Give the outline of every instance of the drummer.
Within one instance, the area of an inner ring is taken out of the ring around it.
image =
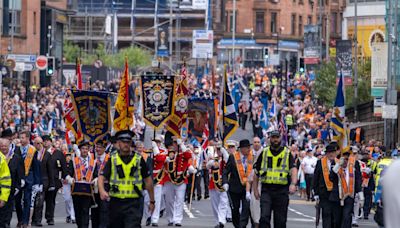
[[[94,157],[89,153],[90,145],[89,141],[84,141],[79,144],[80,156],[75,155],[71,160],[69,166],[70,170],[69,171],[71,177],[67,178],[68,183],[72,185],[72,195],[75,214],[77,226],[80,228],[89,228],[89,214],[90,208],[93,202],[94,196],[92,185],[97,179],[96,163]]]

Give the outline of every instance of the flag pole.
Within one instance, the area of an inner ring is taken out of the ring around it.
[[[224,119],[225,113],[225,108],[226,102],[225,95],[226,87],[225,89],[227,78],[227,68],[225,63],[224,68],[224,75],[223,79],[222,96],[223,103],[222,108],[222,130],[221,128],[222,134],[222,145],[225,149],[224,128],[225,130],[225,117]]]

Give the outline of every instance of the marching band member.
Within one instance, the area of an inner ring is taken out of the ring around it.
[[[165,174],[163,167],[167,156],[167,151],[162,145],[162,137],[161,135],[157,135],[152,143],[153,157],[154,155],[153,162],[153,176],[154,190],[155,204],[155,208],[153,213],[151,217],[151,223],[153,227],[157,227],[160,216],[161,202],[162,204],[163,198],[163,185],[162,180]]]
[[[165,143],[168,149],[168,157],[166,158],[165,171],[167,175],[165,175],[164,186],[165,197],[166,203],[166,215],[168,222],[168,226],[171,226],[175,224],[175,226],[182,226],[183,214],[183,210],[186,186],[188,182],[187,173],[196,173],[196,169],[194,169],[192,165],[191,167],[189,162],[192,157],[192,153],[184,144],[181,139],[170,139],[166,138]]]
[[[210,148],[209,152],[212,153],[207,164],[207,167],[210,171],[209,191],[210,193],[211,204],[216,224],[215,228],[223,228],[226,223],[227,214],[227,210],[229,206],[229,202],[227,193],[223,187],[222,182],[222,174],[228,160],[229,156],[228,152],[222,147],[221,143],[217,142],[214,148]]]
[[[98,180],[94,178],[94,196],[96,203],[98,207],[91,208],[91,219],[93,228],[105,228],[109,227],[109,221],[108,217],[109,209],[109,202],[105,200],[100,200],[100,195],[98,189]],[[107,136],[106,136],[96,142],[95,145],[97,173],[97,177],[101,173],[105,165],[109,161],[110,154],[105,153],[108,142],[107,141]],[[105,186],[106,191],[109,191],[109,185],[106,181]]]
[[[90,144],[88,141],[84,141],[79,144],[80,156],[74,156],[70,162],[69,168],[70,168],[69,172],[71,176],[67,177],[68,183],[72,185],[72,189],[71,191],[76,219],[76,222],[79,228],[85,228],[89,227],[89,210],[92,204],[94,198],[92,184],[92,180],[97,177],[96,163],[94,158],[89,154]]]
[[[197,194],[197,199],[200,200],[201,198],[201,179],[200,172],[197,172],[200,170],[201,166],[201,162],[200,153],[201,149],[199,145],[195,144],[194,146],[190,145],[189,144],[189,148],[193,149],[192,159],[190,160],[191,164],[197,171],[196,175],[189,175],[188,180],[188,185],[186,189],[186,202],[190,203],[191,197],[194,199],[195,197],[195,191]],[[193,196],[191,196],[192,192],[192,184],[193,180],[194,182]],[[203,175],[205,175],[204,172]],[[207,177],[208,179],[208,174]],[[194,180],[192,179],[195,178]]]
[[[66,223],[70,223],[75,224],[76,222],[75,213],[72,199],[71,190],[71,186],[65,178],[63,181],[63,189],[62,191],[65,204],[66,212],[67,216],[66,219]],[[69,165],[73,163],[70,163],[70,162],[72,158],[72,154],[70,151],[68,154],[67,152],[65,156],[66,160],[67,168],[69,171],[70,169]]]

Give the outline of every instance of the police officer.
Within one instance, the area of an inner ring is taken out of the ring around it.
[[[261,207],[260,228],[271,227],[270,222],[272,210],[274,213],[274,228],[284,228],[286,227],[289,198],[288,193],[292,194],[296,192],[297,174],[297,169],[295,165],[295,160],[287,147],[281,146],[281,139],[279,131],[272,131],[270,134],[270,146],[264,149],[264,150],[259,156],[254,166],[254,171],[255,175],[253,181],[253,190],[256,199],[260,199],[260,195],[258,191],[258,183],[260,179],[262,184],[261,191],[261,198],[260,205]]]
[[[9,227],[10,222],[12,217],[13,204],[14,198],[14,194],[18,192],[20,188],[20,180],[23,174],[23,170],[18,171],[18,166],[21,167],[22,161],[19,155],[15,155],[8,156],[9,140],[2,138],[0,141],[0,149],[3,153],[0,153],[0,228]],[[11,165],[6,163],[11,161]],[[11,180],[13,176],[15,179]]]
[[[128,130],[124,130],[116,133],[115,138],[116,136],[118,147],[118,153],[112,154],[105,166],[98,180],[98,185],[101,199],[110,201],[109,215],[110,223],[110,227],[119,227],[123,228],[130,227],[134,228],[141,227],[141,222],[143,214],[143,210],[141,210],[143,202],[142,192],[144,187],[148,191],[150,199],[149,211],[152,213],[155,205],[154,196],[153,182],[150,171],[151,167],[147,167],[146,163],[139,153],[132,151],[131,146],[134,133]],[[104,184],[105,180],[109,181],[110,186],[110,190],[108,193],[105,189]]]

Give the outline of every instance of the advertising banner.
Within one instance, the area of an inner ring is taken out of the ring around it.
[[[192,43],[192,58],[204,58],[202,59],[212,58],[213,52],[213,30],[193,30]]]
[[[318,27],[317,25],[306,25],[304,28],[304,60],[305,64],[316,64],[319,62],[320,54],[321,53],[319,40]]]
[[[168,24],[164,24],[164,25],[158,27],[158,40],[157,51],[157,55],[160,56],[164,57],[169,56],[169,26]]]
[[[338,40],[336,43],[336,64],[337,76],[339,77],[341,73],[342,73],[344,77],[344,81],[345,85],[352,85],[352,44],[350,40]]]

